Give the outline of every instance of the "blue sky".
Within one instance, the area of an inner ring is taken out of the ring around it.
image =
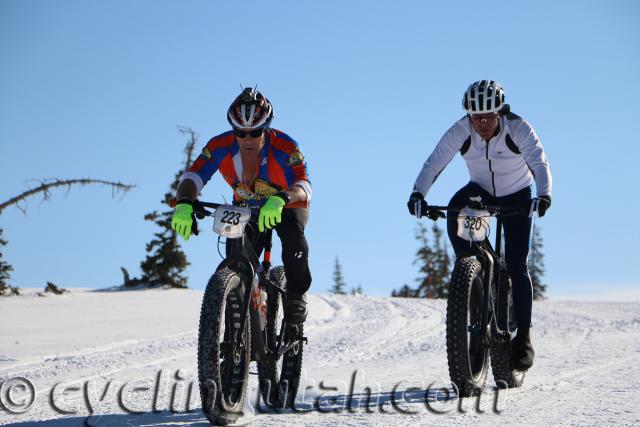
[[[0,201],[26,190],[28,179],[86,177],[117,180],[138,185],[128,196],[112,199],[110,190],[94,187],[55,192],[50,202],[29,199],[27,216],[13,207],[0,214],[0,226],[9,242],[2,254],[15,267],[12,283],[20,287],[44,286],[47,280],[66,287],[107,287],[122,282],[121,265],[135,275],[156,226],[141,219],[147,212],[160,208],[159,202],[181,164],[184,141],[176,126],[190,126],[200,134],[200,144],[228,128],[224,113],[242,85],[257,85],[273,102],[277,116],[272,125],[297,139],[307,159],[315,192],[307,235],[311,247],[312,293],[329,289],[335,256],[339,256],[348,286],[361,285],[367,294],[384,295],[415,278],[415,219],[408,215],[405,203],[422,164],[448,126],[462,116],[461,95],[471,82],[485,77],[500,81],[505,88],[509,105],[535,127],[549,157],[554,180],[553,205],[548,215],[537,223],[543,232],[549,295],[573,295],[638,286],[636,244],[640,237],[633,215],[640,207],[635,176],[640,155],[636,124],[640,110],[640,7],[636,1],[548,1],[499,3],[402,1],[398,2],[331,1],[227,2],[205,1],[59,1],[5,0],[0,3]],[[188,272],[191,288],[202,288],[220,259],[215,248],[216,237],[211,231],[183,245],[191,263]],[[469,177],[459,156],[448,166],[427,197],[431,203],[444,203]],[[217,175],[203,191],[204,200],[230,199],[231,191]]]

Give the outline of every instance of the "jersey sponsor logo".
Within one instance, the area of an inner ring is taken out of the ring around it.
[[[304,162],[304,157],[300,151],[296,150],[296,151],[292,152],[290,156],[289,155],[288,164],[289,166],[293,166],[301,164]]]
[[[203,149],[201,154],[208,160],[210,160],[212,156],[210,151],[207,147],[203,148]]]
[[[256,198],[256,194],[252,191],[250,187],[244,183],[238,182],[233,187],[234,192],[243,200],[255,200]]]
[[[253,191],[247,184],[239,182],[233,186],[234,192],[243,200],[263,200],[273,195],[282,190],[279,186],[270,183],[262,179],[258,178],[255,183]]]
[[[281,189],[277,186],[259,178],[255,182],[255,191],[256,195],[260,198],[267,198],[277,193]]]

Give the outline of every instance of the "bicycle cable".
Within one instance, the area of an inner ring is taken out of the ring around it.
[[[227,257],[223,256],[220,250],[220,245],[222,236],[218,236],[217,247],[218,252],[221,258],[224,259]],[[226,247],[226,239],[224,243]]]

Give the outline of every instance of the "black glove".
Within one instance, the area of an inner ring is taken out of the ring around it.
[[[423,195],[419,192],[416,191],[411,194],[409,200],[407,204],[410,214],[415,216],[420,219],[426,213],[428,209],[428,205],[424,199]]]
[[[550,208],[551,204],[551,197],[547,195],[543,195],[538,197],[537,213],[540,218],[544,216],[547,210]]]
[[[419,218],[426,215],[431,219],[435,221],[439,218],[444,218],[445,216],[443,212],[438,211],[430,210],[428,205],[424,198],[420,192],[415,192],[411,194],[411,195],[407,204],[410,214],[415,216]]]

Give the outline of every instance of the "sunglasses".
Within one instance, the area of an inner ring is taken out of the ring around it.
[[[248,136],[252,138],[256,138],[262,135],[265,129],[261,128],[260,129],[256,129],[251,131],[245,131],[237,129],[233,129],[234,131],[235,136],[239,138],[245,138]]]
[[[491,113],[489,114],[471,114],[470,116],[471,120],[476,121],[490,120],[494,119],[498,117],[498,113]]]

